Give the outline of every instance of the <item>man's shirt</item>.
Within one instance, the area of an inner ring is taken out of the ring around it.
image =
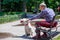
[[[54,11],[52,10],[54,9],[46,8],[45,9],[40,12],[40,13],[35,16],[29,19],[31,20],[36,19],[40,19],[38,18],[44,17],[48,23],[49,22],[52,20],[55,15]]]

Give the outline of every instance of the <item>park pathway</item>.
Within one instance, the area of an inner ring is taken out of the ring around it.
[[[25,32],[24,32],[24,26],[15,26],[15,25],[21,24],[19,23],[19,20],[14,22],[6,23],[6,24],[0,24],[0,40],[30,40],[29,38],[24,37]],[[14,37],[14,36],[16,36]],[[31,40],[32,40],[32,39]]]

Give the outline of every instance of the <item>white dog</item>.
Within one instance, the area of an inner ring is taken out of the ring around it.
[[[36,35],[35,30],[35,28],[32,22],[31,24],[31,21],[29,21],[27,22],[28,19],[27,18],[23,18],[22,20],[21,18],[21,23],[24,24],[25,28],[25,33],[27,36],[30,35],[32,37]]]

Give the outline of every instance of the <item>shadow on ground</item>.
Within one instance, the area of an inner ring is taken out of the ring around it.
[[[25,35],[21,35],[23,36],[16,36],[13,38],[19,38],[28,39],[32,39],[32,38]]]
[[[52,37],[54,37],[58,35],[59,33],[60,35],[60,32],[57,32],[53,34]]]
[[[13,38],[18,38],[29,39],[33,39],[30,37],[28,37],[24,35],[20,36],[16,36]],[[37,40],[50,40],[50,37],[46,37],[48,38],[40,38]],[[59,34],[60,32],[57,32],[53,34],[52,37],[52,38]],[[35,40],[35,39],[34,38],[34,40]]]
[[[0,33],[0,39],[8,38],[9,37],[13,37],[14,35],[10,33]]]
[[[11,25],[15,27],[18,26],[24,26],[24,24],[18,24],[16,25]]]

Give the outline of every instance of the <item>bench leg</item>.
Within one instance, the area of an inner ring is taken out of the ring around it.
[[[51,33],[52,35],[51,29],[53,28],[50,28],[50,37],[51,39],[49,40],[52,40],[52,36]]]

